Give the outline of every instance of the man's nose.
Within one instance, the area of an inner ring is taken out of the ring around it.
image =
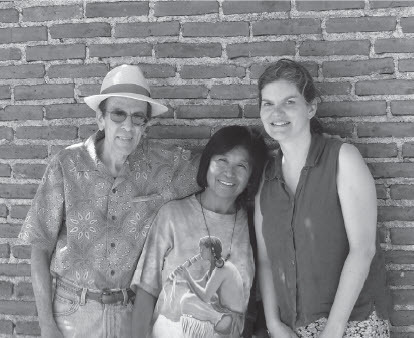
[[[122,123],[122,128],[128,131],[132,129],[133,127],[132,116],[128,114],[126,118]]]

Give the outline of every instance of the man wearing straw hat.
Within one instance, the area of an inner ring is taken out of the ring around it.
[[[196,169],[189,157],[189,153],[177,147],[169,149],[151,143],[141,138],[150,119],[167,111],[167,107],[151,99],[149,86],[138,66],[121,65],[109,72],[103,80],[100,94],[85,98],[85,103],[95,111],[99,131],[84,142],[64,149],[51,160],[26,218],[19,237],[32,246],[31,266],[33,285],[42,337],[130,337],[132,304],[134,295],[129,286],[153,216],[160,206],[168,200],[189,194],[197,190],[194,178]]]

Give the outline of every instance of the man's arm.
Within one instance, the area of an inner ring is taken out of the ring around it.
[[[139,338],[146,337],[148,332],[155,305],[157,299],[152,295],[141,288],[138,287],[135,298],[132,316],[132,335]]]
[[[42,338],[56,338],[63,337],[62,333],[59,330],[53,317],[52,300],[52,281],[50,271],[50,262],[51,254],[46,250],[32,246],[31,255],[31,271],[32,281],[38,314],[39,323],[41,330],[41,334]]]

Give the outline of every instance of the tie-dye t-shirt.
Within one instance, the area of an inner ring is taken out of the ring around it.
[[[154,312],[150,336],[155,338],[208,337],[239,337],[243,326],[243,317],[247,307],[254,271],[252,250],[250,245],[246,211],[238,210],[237,214],[220,214],[204,209],[205,221],[198,199],[194,195],[181,200],[170,201],[160,209],[152,225],[132,282],[132,287],[139,287],[158,298]],[[211,299],[203,302],[191,289],[188,283],[181,277],[173,272],[181,264],[186,264],[191,277],[203,288],[209,278],[214,278],[214,274],[226,274],[226,279]],[[210,232],[210,237],[217,237],[222,243],[222,257],[230,256],[222,268],[215,268],[210,277],[206,276],[210,266],[210,261],[200,258],[200,239],[208,237]],[[216,325],[226,316],[229,323],[228,327],[220,333],[215,330]],[[231,290],[224,290],[231,284]],[[191,260],[191,265],[184,263]],[[209,229],[208,233],[205,222]]]

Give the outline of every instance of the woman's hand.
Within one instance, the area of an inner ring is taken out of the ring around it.
[[[270,338],[298,338],[298,337],[294,331],[289,327],[283,323],[279,322],[272,325],[268,325],[268,330]]]
[[[182,266],[182,265],[178,267],[177,268],[175,271],[177,276],[181,276],[183,279],[188,280],[190,279],[190,276],[188,271],[185,266]]]

